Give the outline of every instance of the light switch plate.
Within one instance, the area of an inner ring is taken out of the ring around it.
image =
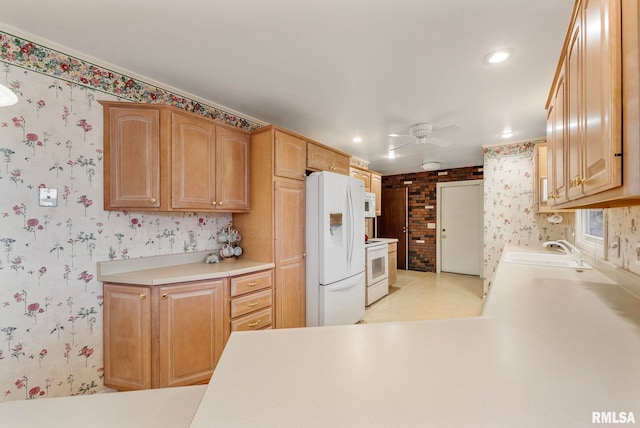
[[[57,189],[51,188],[39,188],[39,205],[43,207],[57,207],[58,202]]]

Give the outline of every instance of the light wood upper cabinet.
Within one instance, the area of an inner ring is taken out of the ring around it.
[[[109,210],[131,209],[159,211],[209,211],[242,212],[249,210],[249,156],[250,134],[246,131],[219,124],[207,118],[164,105],[99,101],[103,105],[105,122],[104,137],[105,154],[104,161],[104,209]]]
[[[351,166],[350,169],[350,176],[363,181],[365,186],[365,192],[371,192],[375,194],[376,198],[376,207],[375,212],[376,216],[381,216],[381,211],[382,197],[381,193],[382,185],[382,176],[376,172]]]
[[[611,207],[640,204],[640,143],[638,106],[640,97],[638,86],[640,62],[639,51],[640,43],[638,2],[634,0],[577,0],[547,106],[548,114],[547,138],[549,145],[549,173],[550,193],[549,204],[555,208]],[[565,120],[559,120],[561,109]]]
[[[161,170],[160,111],[156,109],[121,108],[117,107],[110,108],[104,107],[104,206],[114,209],[127,209],[137,207],[144,207],[150,209],[161,209],[161,200],[165,205],[169,201],[164,201],[160,192]]]
[[[382,176],[377,173],[371,172],[371,189],[370,191],[376,195],[376,207],[375,212],[376,216],[381,216],[382,192],[381,194],[382,184]]]
[[[208,280],[196,282],[152,287],[134,285],[104,283],[104,337],[105,385],[120,390],[144,389],[185,385],[208,382],[223,350],[225,338],[225,294],[226,280]]]
[[[275,165],[274,174],[280,177],[290,178],[300,180],[305,180],[306,164],[306,142],[302,139],[276,129],[275,134]]]
[[[547,155],[548,160],[547,165],[547,200],[548,205],[554,205],[567,201],[567,191],[565,177],[565,144],[566,140],[565,136],[566,130],[565,121],[565,90],[564,67],[561,74],[557,80],[553,98],[548,106],[547,119],[547,140],[548,144]]]
[[[371,180],[372,176],[370,172],[358,168],[350,167],[350,177],[358,179],[364,182],[364,186],[365,192],[371,192]]]
[[[330,171],[345,175],[350,175],[350,156],[331,148],[316,143],[308,142],[307,145],[307,169],[314,171]]]
[[[250,135],[227,127],[216,126],[216,197],[218,210],[230,210],[236,212],[248,211],[250,207],[250,192],[249,187],[250,165]]]
[[[197,119],[192,116],[179,113],[172,113],[172,138],[171,143],[172,153],[172,175],[172,208],[179,209],[208,210],[217,208],[217,203],[215,190],[216,186],[216,130],[214,124]]]

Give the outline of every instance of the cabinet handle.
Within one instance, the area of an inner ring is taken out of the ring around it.
[[[144,299],[146,298],[146,294],[140,294],[139,297],[140,299]]]
[[[220,200],[218,203],[218,206],[222,206],[223,204],[222,200],[221,202]]]
[[[150,201],[151,204],[155,204],[157,201],[157,199],[155,198],[151,198]]]
[[[165,300],[168,296],[165,292],[163,295],[162,293],[162,298],[165,298]]]
[[[250,282],[249,281],[248,286],[255,286],[261,283],[258,281],[253,281],[255,282]]]
[[[218,203],[216,201],[212,201],[211,204],[212,205],[214,206]]]
[[[252,307],[259,305],[262,302],[259,300],[257,301],[248,303],[247,306]]]
[[[254,327],[260,324],[261,322],[261,320],[258,320],[254,322],[248,324],[248,327]]]

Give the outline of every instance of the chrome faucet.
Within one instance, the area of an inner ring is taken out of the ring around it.
[[[583,265],[583,260],[581,251],[573,244],[565,240],[559,240],[553,241],[544,242],[542,246],[547,247],[551,245],[555,245],[562,249],[566,254],[570,256],[571,260],[577,263],[578,267]]]
[[[568,246],[567,246],[563,243],[560,241],[548,241],[543,243],[543,247],[556,246],[558,247],[564,252],[568,255],[570,255],[571,251]]]

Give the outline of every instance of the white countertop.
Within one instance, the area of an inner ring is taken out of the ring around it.
[[[0,405],[0,412],[12,421],[30,420],[35,425],[75,426],[70,419],[84,415],[113,426],[181,427],[199,401],[190,427],[428,427],[555,427],[592,426],[592,412],[631,412],[640,424],[640,301],[597,271],[578,272],[568,269],[540,267],[500,262],[482,316],[477,318],[273,330],[232,333],[219,363],[201,400],[194,389],[147,390],[138,392],[11,402]],[[178,422],[168,419],[131,419],[135,424],[120,423],[136,406],[120,406],[108,399],[134,403],[167,405],[166,396],[176,393],[175,407],[185,406]]]
[[[135,391],[28,400],[11,401],[0,404],[0,426],[20,428],[62,427],[120,428],[161,427],[181,428],[189,426],[198,404],[206,388],[206,384],[192,386]]]
[[[640,301],[596,271],[577,272],[569,269],[536,267],[502,262],[499,267],[482,317],[456,320],[426,321],[233,333],[192,422],[192,427],[207,427],[213,424],[228,427],[478,427],[563,427],[592,425],[592,412],[632,412],[640,424]]]
[[[274,263],[264,262],[243,258],[222,259],[219,263],[205,264],[204,260],[208,252],[203,252],[169,255],[144,258],[102,262],[98,262],[98,272],[97,279],[104,282],[146,285],[158,285],[221,278],[254,272],[275,267]]]

